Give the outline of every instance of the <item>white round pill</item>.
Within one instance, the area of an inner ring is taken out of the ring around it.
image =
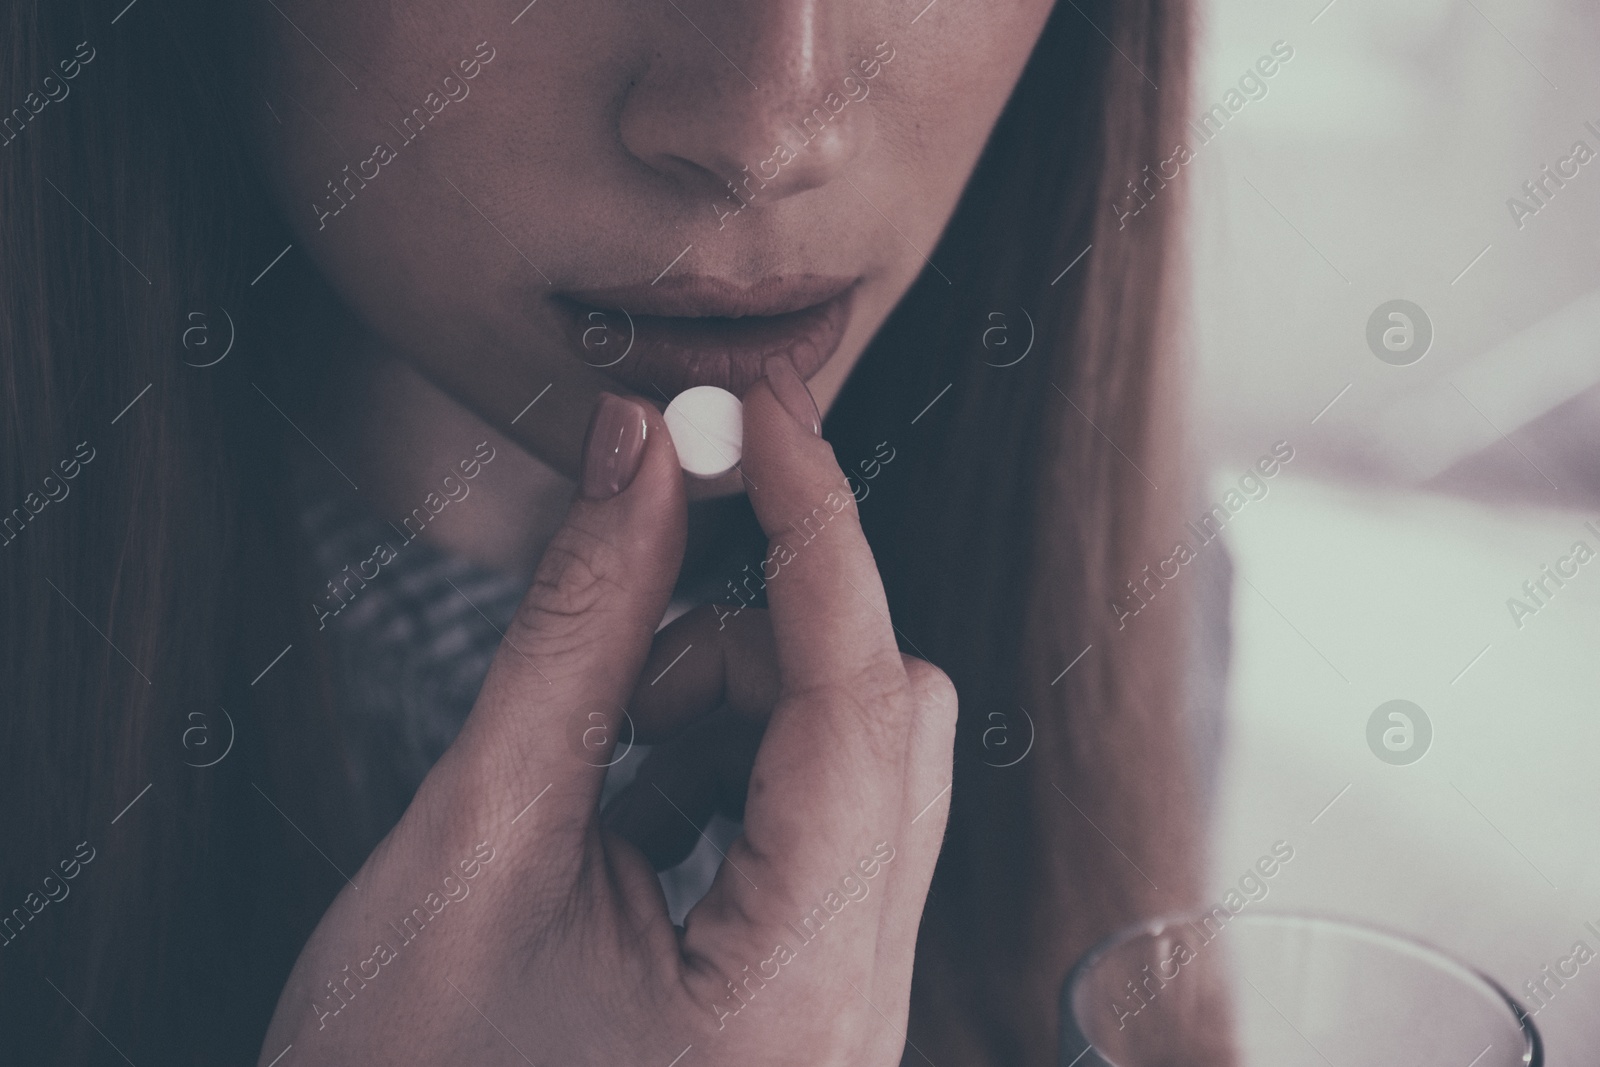
[[[742,403],[733,393],[714,386],[695,386],[677,395],[666,408],[664,418],[683,470],[698,477],[713,478],[725,474],[739,464],[742,454]]]

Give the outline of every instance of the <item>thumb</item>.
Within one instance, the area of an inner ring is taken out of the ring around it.
[[[445,756],[455,764],[444,772],[470,784],[474,806],[499,827],[517,818],[537,795],[539,817],[521,822],[586,829],[597,803],[607,757],[595,737],[614,738],[672,590],[683,555],[687,523],[683,477],[661,414],[643,402],[602,392],[587,434],[579,491],[562,525],[542,557],[532,583],[498,649],[477,700],[458,741]]]

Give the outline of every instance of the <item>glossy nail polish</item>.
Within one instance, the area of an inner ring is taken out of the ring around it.
[[[821,416],[808,387],[787,356],[769,356],[763,363],[763,373],[776,398],[797,423],[806,428],[815,436],[821,436]]]
[[[647,432],[643,409],[639,404],[602,391],[586,436],[580,491],[584,498],[597,501],[609,499],[627,488],[637,473],[643,456]]]

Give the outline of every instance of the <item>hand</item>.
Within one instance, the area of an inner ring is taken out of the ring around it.
[[[779,671],[769,612],[747,605],[732,615],[725,606],[712,604],[693,609],[656,633],[642,676],[650,682],[639,687],[628,709],[637,740],[652,746],[628,785],[608,802],[602,824],[637,846],[659,872],[682,862],[701,840],[701,832],[714,813],[742,820],[750,778],[765,726],[779,698]]]
[[[828,446],[786,411],[766,379],[746,393],[744,472],[779,569],[769,581],[772,710],[751,774],[743,828],[708,893],[675,931],[651,864],[637,848],[601,825],[596,808],[604,772],[571,738],[599,710],[613,735],[636,689],[681,559],[686,527],[683,481],[660,414],[632,401],[604,398],[581,493],[545,557],[459,737],[425,780],[410,808],[330,907],[299,957],[273,1017],[259,1063],[300,1064],[676,1064],[896,1065],[901,1057],[916,933],[946,817],[956,707],[953,688],[940,671],[897,651],[880,582],[847,486]],[[744,675],[697,662],[664,718],[690,721],[713,709]],[[644,442],[635,475],[611,467],[642,426]],[[808,542],[790,527],[810,518]]]

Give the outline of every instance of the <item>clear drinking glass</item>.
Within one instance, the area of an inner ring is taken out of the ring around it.
[[[1062,1067],[1543,1067],[1542,1041],[1524,1009],[1492,980],[1435,949],[1410,938],[1335,918],[1270,912],[1231,913],[1221,908],[1157,920],[1117,932],[1084,955],[1069,975],[1062,992]]]

